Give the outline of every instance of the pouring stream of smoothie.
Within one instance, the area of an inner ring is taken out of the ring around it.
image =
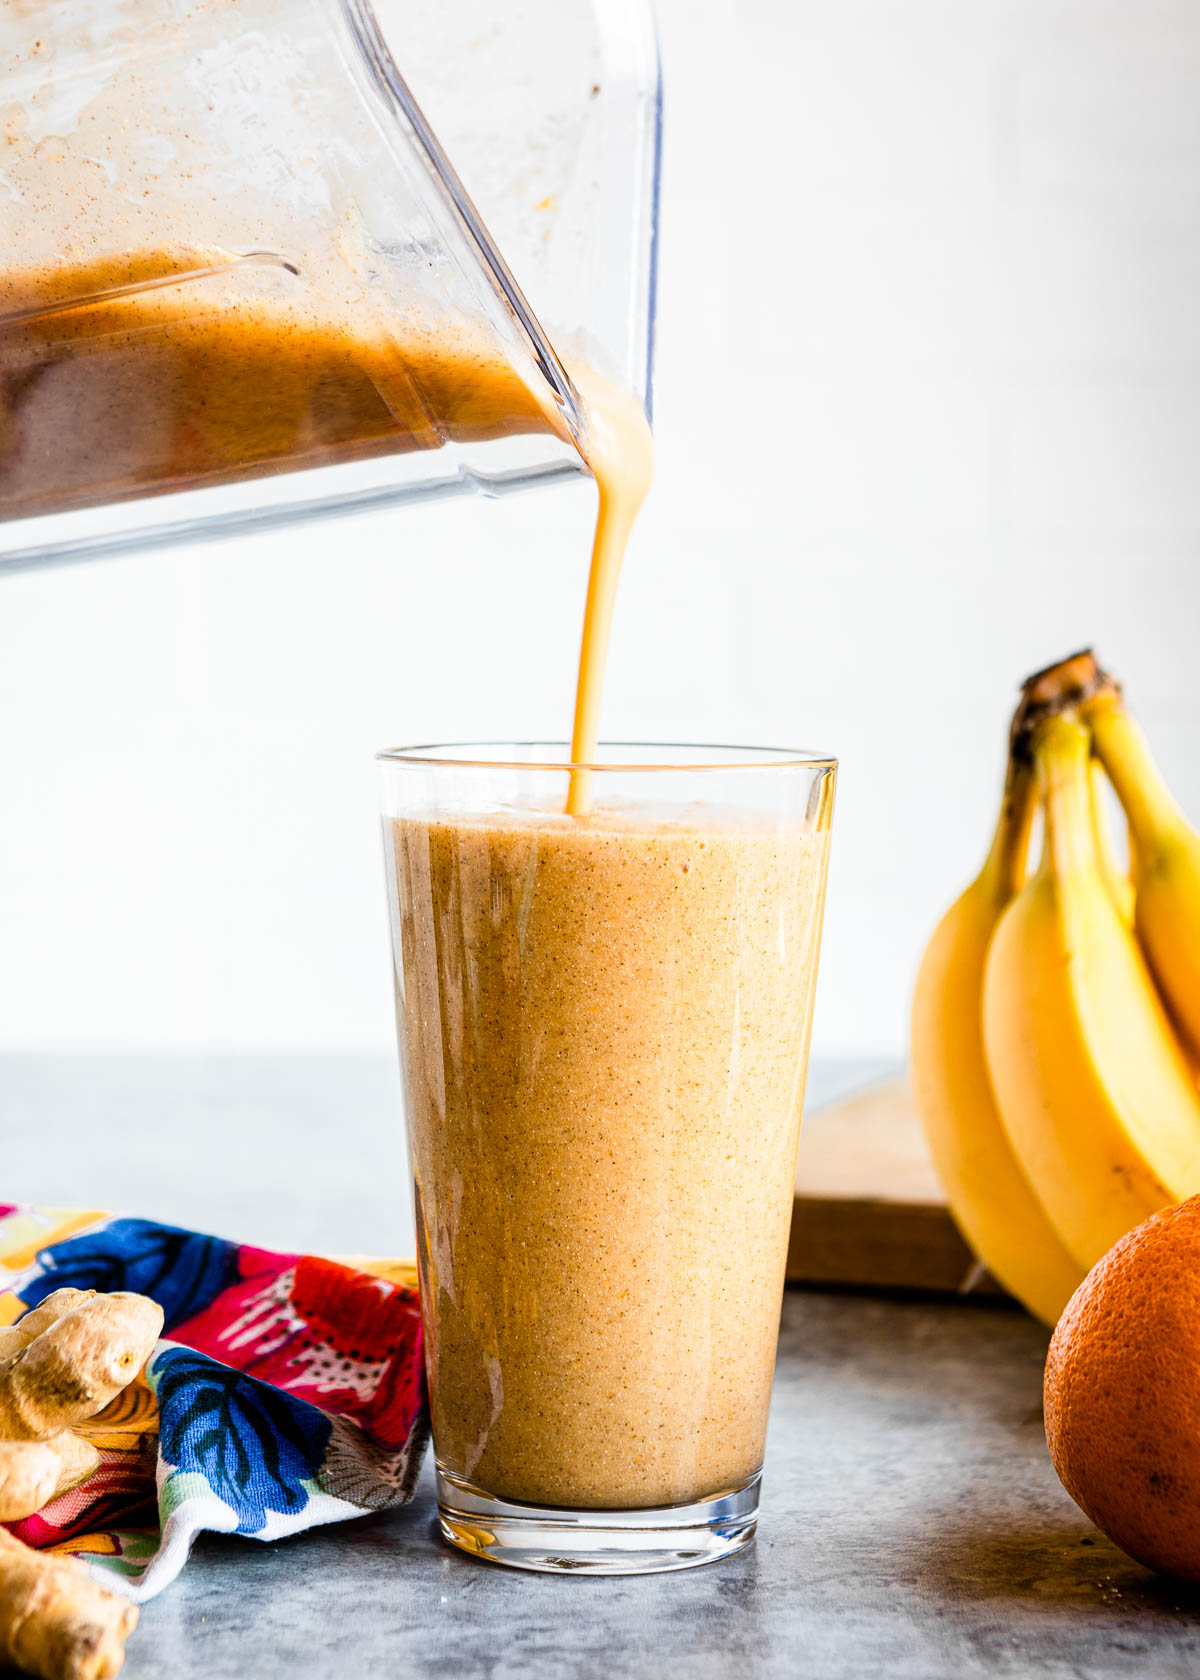
[[[357,295],[324,294],[318,280],[261,293],[257,269],[206,249],[181,246],[64,263],[59,269],[0,270],[0,519],[27,517],[163,491],[193,489],[249,476],[550,429],[576,446],[597,482],[598,506],[584,619],[571,750],[572,765],[592,765],[596,758],[601,694],[615,600],[626,544],[653,477],[653,444],[639,399],[585,365],[569,368],[582,405],[583,434],[571,440],[559,416],[484,339],[412,330],[375,333],[360,324]],[[590,809],[592,775],[587,768],[570,773],[567,811],[582,816]]]
[[[574,364],[569,372],[584,402],[587,428],[579,448],[597,484],[598,506],[584,618],[570,758],[573,766],[588,766],[596,761],[600,704],[617,587],[628,538],[650,486],[653,472],[653,442],[645,414],[637,398],[593,371]],[[567,810],[570,815],[586,815],[590,808],[592,775],[589,769],[573,768],[569,780]]]

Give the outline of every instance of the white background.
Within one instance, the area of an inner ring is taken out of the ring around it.
[[[627,564],[604,719],[612,736],[776,741],[836,749],[843,762],[815,1052],[900,1053],[911,977],[928,928],[981,858],[992,821],[1013,687],[1028,670],[1091,640],[1120,675],[1184,804],[1200,815],[1200,579],[1200,8],[1185,0],[659,0],[667,96],[657,416],[659,483]],[[585,482],[495,503],[447,503],[210,546],[0,581],[0,1048],[358,1051],[391,1046],[391,1001],[371,752],[381,744],[440,737],[561,734],[567,725],[593,499]]]

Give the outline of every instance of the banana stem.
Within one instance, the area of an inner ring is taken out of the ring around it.
[[[1126,814],[1136,845],[1143,853],[1156,851],[1191,832],[1189,824],[1167,787],[1151,755],[1144,734],[1115,697],[1101,695],[1086,708],[1086,719],[1092,730],[1095,751],[1117,793]]]
[[[1019,760],[1010,753],[1000,814],[982,874],[999,903],[1006,903],[1020,890],[1025,878],[1031,829],[1037,802],[1035,776],[1031,765]]]
[[[1061,714],[1046,718],[1035,730],[1033,753],[1046,818],[1041,869],[1061,876],[1098,866],[1092,811],[1089,768],[1091,742],[1087,729],[1075,719]]]

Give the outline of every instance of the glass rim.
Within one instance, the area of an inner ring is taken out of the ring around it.
[[[546,741],[477,741],[438,743],[380,749],[374,756],[380,764],[495,771],[502,770],[565,774],[582,771],[616,774],[635,773],[701,773],[747,771],[838,769],[838,758],[825,752],[801,748],[698,743],[628,742],[600,742],[599,749],[608,754],[634,751],[658,755],[652,762],[602,758],[592,761],[575,761],[570,758],[570,743]],[[482,754],[556,749],[560,748],[566,756],[556,759],[476,756]],[[682,753],[712,755],[688,763],[670,756]]]

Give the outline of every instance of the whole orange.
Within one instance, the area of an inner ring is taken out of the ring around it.
[[[1118,1242],[1088,1275],[1066,1307],[1051,1341],[1044,1382],[1046,1436],[1054,1466],[1068,1492],[1098,1527],[1139,1562],[1167,1574],[1200,1580],[1200,1195],[1149,1219]]]

